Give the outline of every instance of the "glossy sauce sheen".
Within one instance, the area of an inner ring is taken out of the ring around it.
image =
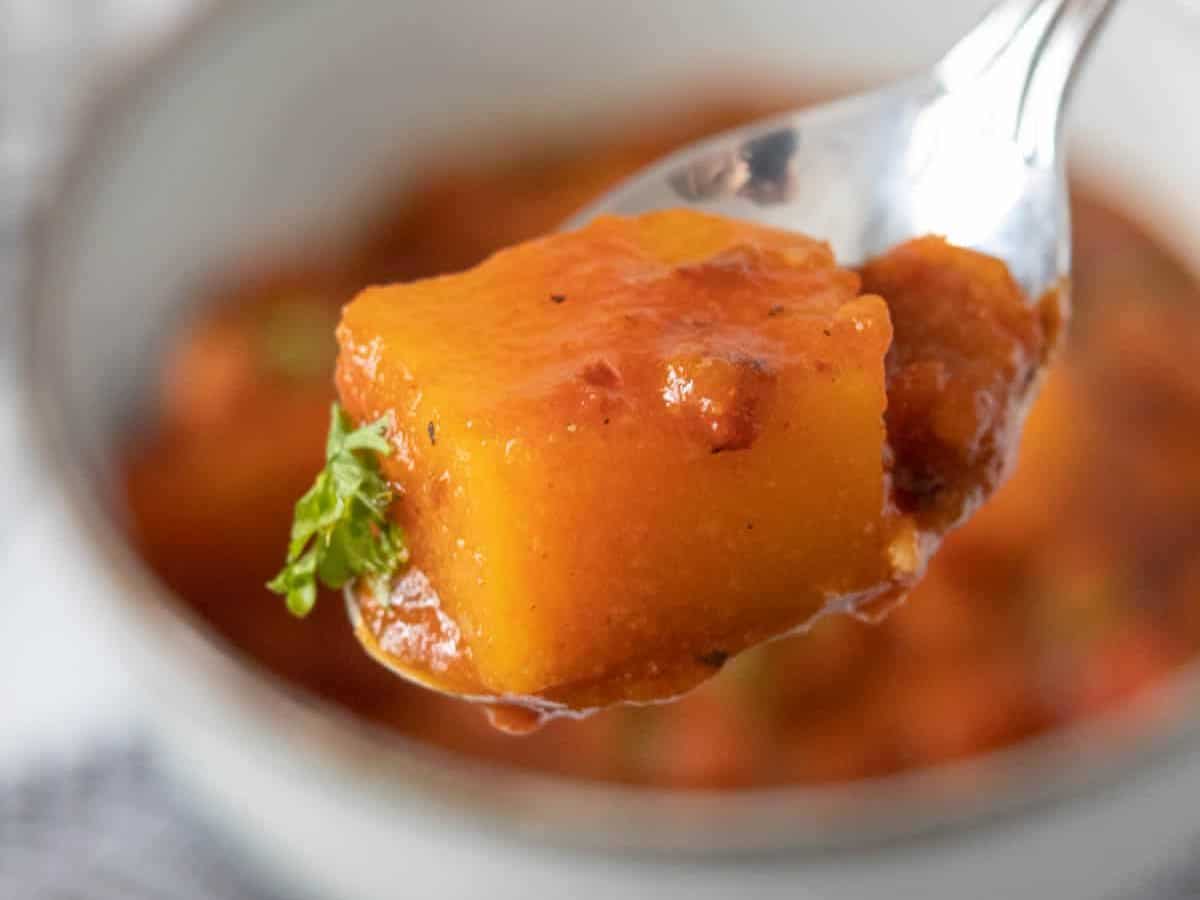
[[[394,453],[382,463],[399,496],[392,509],[409,538],[413,564],[386,608],[363,591],[361,636],[371,652],[445,690],[575,710],[675,697],[712,675],[746,647],[808,625],[816,616],[902,595],[919,575],[940,535],[995,487],[1008,460],[1028,389],[1048,349],[1037,317],[1000,263],[932,239],[907,245],[868,266],[867,275],[900,297],[905,343],[894,343],[887,302],[863,292],[860,275],[837,266],[827,246],[808,237],[679,209],[628,219],[611,218],[502,251],[468,273],[364,291],[343,311],[337,384],[344,407],[360,425],[387,416]],[[884,426],[888,381],[907,389],[913,371],[932,372],[890,418],[907,440],[891,448]],[[918,472],[923,492],[899,495],[912,517],[888,491],[894,480],[915,485]]]
[[[1200,530],[1200,314],[1200,289],[1148,230],[1091,189],[1076,188],[1072,334],[1026,425],[1017,472],[966,525],[949,536],[909,601],[875,627],[845,616],[824,617],[807,634],[744,653],[706,684],[672,705],[614,708],[580,721],[561,720],[520,741],[498,733],[474,707],[404,684],[367,657],[347,627],[341,596],[323,594],[309,620],[294,620],[262,585],[278,570],[294,503],[322,461],[336,346],[331,334],[342,306],[364,286],[466,269],[497,249],[552,231],[576,209],[624,176],[680,144],[772,111],[738,99],[720,102],[721,88],[709,85],[610,125],[608,149],[596,134],[581,135],[586,154],[530,136],[529,149],[506,164],[429,167],[430,183],[418,196],[401,187],[342,240],[214,273],[201,315],[181,330],[164,370],[153,421],[130,439],[123,472],[131,535],[151,567],[236,655],[296,687],[397,732],[464,756],[563,776],[687,789],[830,783],[928,767],[985,752],[1126,704],[1200,653]],[[782,92],[775,109],[791,108],[796,96]]]

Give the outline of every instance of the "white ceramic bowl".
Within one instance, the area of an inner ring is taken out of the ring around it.
[[[491,768],[374,732],[262,676],[208,632],[146,571],[112,526],[104,485],[113,440],[149,389],[163,336],[177,320],[195,279],[259,244],[297,241],[346,219],[384,174],[405,177],[429,146],[495,131],[543,133],[629,105],[648,89],[722,71],[770,71],[799,82],[875,79],[928,64],[980,14],[985,2],[758,0],[440,0],[433,2],[276,3],[264,0],[219,8],[141,71],[95,113],[38,232],[28,374],[37,397],[35,427],[72,502],[74,528],[103,558],[103,591],[126,622],[167,764],[205,813],[278,878],[318,896],[490,896],[829,897],[1089,897],[1172,855],[1199,826],[1200,766],[1192,717],[1169,723],[1151,740],[1121,742],[1119,721],[1061,734],[954,768],[839,788],[684,794],[588,785]],[[1200,21],[1173,0],[1134,0],[1117,13],[1080,88],[1073,127],[1076,162],[1146,215],[1179,253],[1200,268],[1200,130],[1194,93],[1200,81]],[[1187,704],[1198,695],[1195,672],[1164,688]],[[962,780],[993,787],[964,794]],[[478,153],[501,152],[481,138]]]

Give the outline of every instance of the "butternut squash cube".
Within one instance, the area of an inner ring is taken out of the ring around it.
[[[860,295],[860,276],[837,265],[828,246],[802,236],[689,211],[665,211],[634,218],[602,218],[583,228],[503,250],[470,272],[366,290],[344,309],[337,383],[344,407],[359,424],[389,415],[392,453],[382,464],[398,491],[393,514],[406,531],[413,564],[390,603],[364,598],[369,640],[451,688],[500,697],[535,697],[574,708],[671,697],[713,674],[728,657],[760,641],[802,626],[825,609],[876,595],[913,571],[896,571],[894,540],[907,526],[892,513],[885,493],[885,358],[893,335],[888,309],[880,297]]]

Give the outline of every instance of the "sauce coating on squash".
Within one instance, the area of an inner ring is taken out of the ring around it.
[[[1009,469],[1034,381],[1056,343],[1064,312],[1059,306],[1065,297],[1054,290],[1031,309],[1003,261],[927,236],[902,245],[867,263],[862,272],[864,288],[886,297],[896,334],[887,358],[887,435],[893,454],[893,495],[900,509],[915,516],[923,527],[940,533],[962,522],[999,484]]]
[[[890,601],[912,586],[944,530],[962,519],[1000,479],[1028,394],[1049,342],[1044,326],[1000,263],[930,238],[903,246],[856,273],[838,266],[826,245],[802,236],[689,211],[665,211],[634,218],[603,218],[576,232],[553,235],[500,252],[469,272],[363,291],[343,312],[336,384],[345,409],[360,424],[386,416],[393,453],[381,463],[398,496],[391,513],[406,531],[412,562],[385,599],[360,588],[358,635],[371,654],[435,687],[561,713],[675,697],[717,672],[731,656],[757,643],[804,627],[820,615]]]

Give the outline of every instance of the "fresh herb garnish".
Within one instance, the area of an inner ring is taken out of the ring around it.
[[[286,597],[287,606],[296,617],[310,613],[317,596],[317,580],[334,590],[359,577],[366,579],[375,597],[385,603],[392,575],[409,561],[402,529],[386,517],[393,494],[381,473],[378,457],[390,454],[385,418],[355,430],[349,416],[335,402],[326,447],[326,464],[307,493],[296,504],[285,568],[266,586],[272,591]]]

